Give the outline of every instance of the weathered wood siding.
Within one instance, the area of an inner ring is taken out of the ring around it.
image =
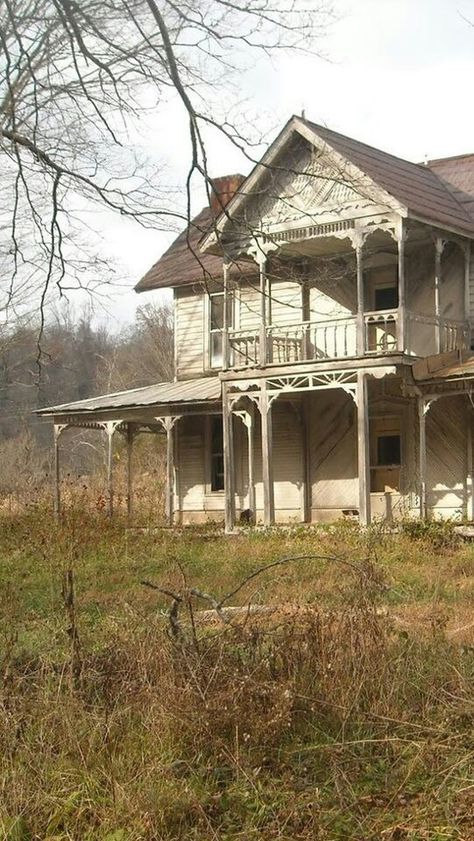
[[[310,406],[309,419],[309,449],[311,484],[311,503],[312,519],[316,521],[330,520],[340,516],[342,509],[358,509],[357,451],[356,418],[353,400],[343,390],[335,389],[307,395]]]
[[[209,492],[209,478],[208,454],[206,436],[206,417],[183,418],[178,424],[178,446],[177,471],[179,508],[183,522],[204,522],[208,519],[223,520],[225,503],[223,492]],[[300,420],[296,409],[286,403],[273,404],[273,445],[276,519],[281,522],[300,521],[302,516],[304,469]],[[239,418],[234,418],[235,482],[235,496],[237,521],[241,512],[249,507],[248,494],[248,462],[247,431]],[[257,518],[261,521],[263,512],[263,497],[261,440],[259,416],[257,412],[254,432],[255,450],[254,470],[256,489]]]
[[[303,320],[301,286],[293,281],[278,280],[272,283],[271,296],[272,324],[297,324]],[[241,330],[258,331],[261,321],[261,300],[257,279],[254,284],[242,284],[237,294],[236,311],[236,328]]]
[[[202,375],[205,368],[205,292],[195,288],[175,289],[174,305],[175,309],[175,369],[178,379]]]
[[[438,516],[460,517],[465,509],[466,503],[467,441],[467,405],[465,396],[441,398],[433,403],[427,415],[426,422],[427,452],[427,501],[428,509]]]

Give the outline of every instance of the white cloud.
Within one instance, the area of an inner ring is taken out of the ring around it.
[[[474,20],[474,0],[340,0],[338,6],[339,18],[325,46],[331,61],[292,55],[265,63],[259,61],[253,70],[242,76],[242,98],[248,97],[248,110],[260,114],[260,125],[280,127],[291,114],[304,108],[309,118],[403,157],[420,160],[474,151],[474,110],[471,103],[471,87],[474,76],[474,29],[462,17]],[[132,289],[140,277],[157,259],[175,235],[141,230],[115,220],[104,228],[107,251],[115,254]],[[189,160],[189,143],[185,123],[176,102],[168,106],[167,128],[149,120],[149,135],[143,143],[161,159],[166,158],[177,180],[182,182]],[[210,169],[215,175],[238,169],[247,172],[250,167],[232,147],[214,137],[209,142]],[[121,291],[109,304],[112,319],[122,321],[130,319],[136,306],[147,298]]]

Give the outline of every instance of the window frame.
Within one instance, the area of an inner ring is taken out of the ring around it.
[[[205,495],[215,496],[224,495],[225,491],[224,470],[223,424],[223,419],[221,414],[207,415],[205,450]],[[213,463],[215,455],[213,452],[213,437],[214,425],[216,421],[221,423],[222,431],[222,450],[218,457],[222,458],[222,488],[213,489]]]
[[[219,360],[214,360],[213,355],[213,337],[218,335],[223,336],[224,327],[220,328],[212,328],[212,300],[220,296],[224,304],[225,292],[220,288],[206,293],[206,317],[205,321],[206,341],[206,370],[218,370],[222,369],[223,363],[223,342]],[[227,294],[227,327],[231,329],[234,322],[235,296],[232,290],[229,290]],[[224,307],[222,307],[222,315],[224,315]]]
[[[378,414],[371,416],[369,421],[370,483],[371,493],[379,494],[389,492],[373,489],[377,484],[377,476],[391,470],[398,473],[398,489],[393,489],[390,493],[403,494],[404,477],[405,439],[405,415],[401,414]],[[378,458],[379,438],[398,436],[400,444],[400,460],[398,464],[380,464]]]

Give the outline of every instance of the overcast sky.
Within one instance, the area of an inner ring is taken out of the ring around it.
[[[474,29],[467,20],[474,20],[474,0],[336,0],[338,19],[322,46],[329,57],[327,61],[307,57],[281,56],[271,63],[262,61],[242,78],[242,95],[276,134],[292,113],[300,113],[303,108],[308,118],[397,155],[416,161],[474,151],[474,112],[472,90],[474,75]],[[160,293],[135,294],[132,287],[166,248],[176,234],[142,230],[130,224],[112,221],[104,226],[103,256],[115,255],[123,287],[107,303],[103,316],[112,328],[131,320],[137,305],[159,299]],[[189,161],[189,149],[185,123],[176,104],[169,103],[166,134],[161,125],[150,125],[150,137],[143,142],[157,159],[168,162],[170,176],[182,181]],[[211,141],[209,149],[210,171],[214,176],[236,171],[247,173],[251,167],[235,150],[223,142]]]

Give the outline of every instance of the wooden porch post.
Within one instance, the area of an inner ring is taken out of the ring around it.
[[[135,434],[132,423],[128,423],[127,426],[126,438],[127,450],[127,517],[130,522],[133,509],[133,501],[132,497],[133,493],[133,445]]]
[[[359,236],[355,242],[356,263],[357,285],[357,355],[362,357],[365,353],[366,343],[364,313],[365,309],[363,269],[362,248],[362,240]]]
[[[309,431],[311,427],[311,407],[308,399],[311,395],[303,395],[303,404],[301,414],[303,445],[303,455],[304,463],[303,467],[304,475],[304,522],[311,523],[312,493],[311,470],[311,455],[310,436]]]
[[[229,292],[228,288],[229,284],[229,271],[230,267],[227,259],[224,259],[223,268],[223,290],[224,294],[223,321],[222,341],[223,345],[222,351],[223,355],[223,362],[222,366],[223,370],[227,370],[230,362],[229,343]]]
[[[426,467],[427,463],[426,454],[426,414],[427,408],[425,400],[423,396],[418,396],[418,403],[419,431],[419,472],[420,476],[419,511],[419,515],[421,519],[425,519],[427,515],[426,473]]]
[[[369,525],[371,520],[370,485],[370,468],[369,427],[368,407],[367,376],[361,369],[357,373],[357,416],[358,446],[358,470],[359,492],[359,524],[363,526]]]
[[[224,462],[224,480],[225,502],[225,530],[228,534],[233,531],[235,524],[235,486],[234,463],[233,422],[231,407],[229,401],[227,384],[223,383],[223,392],[222,396],[223,404],[223,440]]]
[[[108,516],[113,517],[114,500],[113,479],[113,439],[116,428],[123,420],[115,420],[113,421],[106,421],[103,426],[107,436],[107,484],[108,506]]]
[[[466,444],[467,448],[466,459],[466,513],[467,518],[471,523],[474,519],[474,504],[473,481],[473,414],[470,401],[468,396],[467,401],[467,433]]]
[[[406,349],[406,295],[405,272],[405,247],[406,233],[404,220],[401,219],[397,238],[398,248],[398,329],[397,334],[398,338],[397,345],[397,349],[403,353]]]
[[[302,348],[302,358],[305,360],[310,358],[310,336],[309,332],[310,312],[310,291],[308,282],[306,280],[302,282],[301,290],[302,294],[301,296],[302,308],[302,319],[306,326],[305,327],[303,335]]]
[[[248,492],[249,508],[252,513],[253,518],[255,523],[256,517],[256,496],[255,489],[254,466],[254,411],[255,407],[253,402],[252,402],[248,412],[246,426],[247,430],[248,452]]]
[[[168,525],[172,526],[174,522],[174,511],[175,507],[174,503],[175,491],[175,461],[174,457],[175,441],[174,429],[177,422],[180,418],[179,414],[178,416],[162,416],[156,417],[156,421],[160,422],[166,433],[166,479],[165,502],[165,514]]]
[[[60,454],[59,439],[61,434],[67,426],[66,424],[55,424],[53,429],[54,443],[54,466],[53,470],[54,480],[54,489],[53,508],[55,517],[59,518],[61,511],[60,475]]]
[[[440,314],[441,310],[440,296],[441,278],[441,259],[444,247],[444,241],[441,237],[437,236],[435,240],[435,266],[434,289],[435,324],[435,330],[436,352],[439,353],[443,351],[443,336],[441,326],[441,318]]]
[[[259,268],[260,294],[261,324],[260,322],[259,353],[259,361],[260,365],[265,365],[268,360],[267,335],[267,315],[268,311],[267,296],[268,292],[267,287],[266,265],[267,259],[265,253],[257,252],[257,261]]]
[[[261,421],[262,455],[263,490],[264,504],[264,525],[269,526],[273,525],[275,521],[273,470],[272,435],[272,408],[268,397],[267,388],[267,383],[263,381],[261,387],[260,403]]]
[[[465,260],[464,283],[464,320],[469,323],[468,338],[468,350],[471,346],[470,315],[471,304],[470,303],[470,284],[471,262],[471,242],[467,241],[464,246]]]

